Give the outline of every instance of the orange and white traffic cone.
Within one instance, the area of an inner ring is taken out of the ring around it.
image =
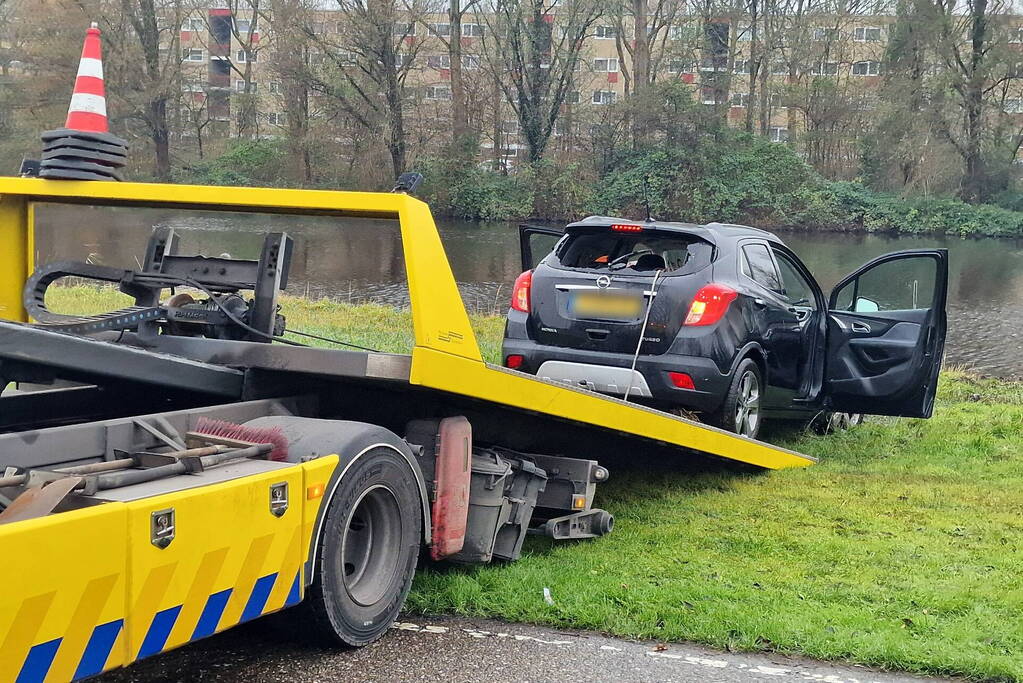
[[[101,54],[100,31],[95,21],[87,31],[69,110],[64,128],[45,132],[41,136],[44,143],[40,174],[44,178],[91,180],[122,180],[120,169],[126,164],[127,142],[109,133]]]

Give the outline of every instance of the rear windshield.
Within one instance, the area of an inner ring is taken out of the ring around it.
[[[617,233],[604,228],[596,231],[570,232],[558,248],[554,256],[558,265],[568,268],[601,271],[653,272],[659,269],[674,275],[696,272],[712,262],[714,246],[695,235],[648,231],[639,234]]]

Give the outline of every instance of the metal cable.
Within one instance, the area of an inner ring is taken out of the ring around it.
[[[655,273],[651,287],[650,294],[640,332],[636,350],[633,356],[629,375],[629,379],[623,399],[627,401],[633,384],[635,373],[635,369],[647,326],[651,309],[653,304],[660,275],[665,271],[659,268]]]

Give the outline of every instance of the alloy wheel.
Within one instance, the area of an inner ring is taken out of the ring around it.
[[[749,437],[755,436],[759,425],[759,412],[760,392],[759,381],[755,373],[751,370],[746,370],[741,377],[736,398],[735,430],[738,434]]]

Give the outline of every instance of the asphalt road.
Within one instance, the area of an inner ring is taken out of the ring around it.
[[[942,680],[879,672],[856,666],[842,666],[777,655],[726,653],[692,645],[619,640],[589,632],[556,630],[487,620],[408,617],[377,643],[357,651],[337,651],[304,644],[287,630],[287,621],[266,623],[263,619],[97,679],[103,683],[125,683],[132,681],[238,681],[254,682],[451,681],[455,683],[541,682],[576,683],[596,681],[733,683],[755,681],[846,683],[906,683]]]

